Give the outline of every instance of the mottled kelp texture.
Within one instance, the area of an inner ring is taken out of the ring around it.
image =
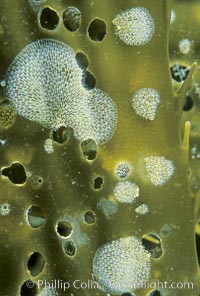
[[[117,1],[95,0],[80,1],[76,0],[35,0],[9,1],[3,0],[0,4],[0,165],[1,172],[0,183],[0,288],[2,296],[53,296],[60,295],[101,296],[105,295],[142,296],[200,296],[198,252],[200,247],[199,204],[200,173],[199,168],[200,151],[199,134],[200,74],[194,63],[199,61],[199,18],[200,1],[136,0]],[[166,287],[156,286],[159,280]],[[66,292],[62,289],[66,282]]]

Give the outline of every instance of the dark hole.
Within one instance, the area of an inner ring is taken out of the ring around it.
[[[106,35],[106,26],[105,22],[99,19],[94,19],[90,24],[88,29],[88,33],[90,38],[95,41],[102,41]]]
[[[98,177],[94,179],[94,189],[98,189],[102,188],[103,183],[103,179],[100,177]]]
[[[60,236],[65,237],[65,238],[70,236],[72,232],[72,228],[71,224],[67,221],[60,221],[57,225],[57,232]]]
[[[75,253],[75,246],[73,242],[74,241],[68,241],[67,243],[66,241],[65,248],[65,253],[69,256],[73,256]]]
[[[133,296],[133,294],[129,293],[125,293],[121,294],[121,296]]]
[[[178,64],[174,64],[174,65],[170,67],[171,74],[173,79],[177,81],[177,82],[181,82],[185,80],[189,73],[189,71],[188,67]]]
[[[43,183],[43,180],[40,176],[37,180],[38,183],[41,184]]]
[[[88,224],[94,224],[96,221],[96,216],[94,212],[89,210],[89,211],[86,212],[84,218],[85,218],[85,222]]]
[[[153,290],[155,291],[151,291],[149,294],[149,296],[161,296],[161,293],[157,290]]]
[[[39,176],[34,176],[32,180],[32,183],[35,189],[39,189],[43,183],[43,178]]]
[[[200,221],[199,221],[196,226],[196,243],[197,255],[199,264],[200,266]]]
[[[187,111],[191,110],[194,104],[193,100],[190,96],[186,96],[185,102],[183,108],[184,111]]]
[[[53,131],[53,140],[57,142],[62,144],[63,143],[68,139],[68,132],[66,127],[61,127],[58,129]]]
[[[146,250],[150,252],[152,257],[153,258],[157,258],[161,257],[162,253],[162,251],[161,242],[159,237],[153,234],[146,234],[148,235],[144,235],[142,239],[142,243]]]
[[[28,209],[27,213],[27,217],[29,225],[33,228],[37,228],[42,226],[44,225],[46,220],[44,212],[42,209],[36,206],[32,206]]]
[[[75,7],[68,7],[63,13],[63,21],[64,25],[68,30],[73,32],[77,30],[80,26],[81,18],[81,13],[79,9]]]
[[[44,267],[45,263],[45,261],[43,257],[40,253],[36,252],[32,254],[29,259],[28,264],[28,268],[32,276],[36,276],[41,273]]]
[[[86,140],[81,143],[81,147],[83,155],[87,160],[94,160],[96,158],[97,152],[97,145],[95,141],[91,139],[87,139],[89,140]]]
[[[37,292],[38,291],[37,286],[33,281],[29,280],[27,280],[21,287],[20,295],[23,296],[36,296]]]
[[[47,7],[43,9],[40,16],[40,23],[43,28],[49,30],[54,30],[57,26],[59,22],[59,17],[57,13],[49,7]]]
[[[27,178],[25,170],[22,164],[18,163],[13,163],[11,166],[6,168],[2,169],[2,175],[9,178],[10,181],[15,184],[24,184],[26,182],[26,178]]]
[[[76,60],[80,68],[84,69],[84,70],[88,67],[89,63],[87,56],[81,52],[77,52],[76,55]]]
[[[96,84],[96,80],[94,76],[88,71],[84,71],[82,81],[83,86],[88,89],[92,89],[94,88]]]

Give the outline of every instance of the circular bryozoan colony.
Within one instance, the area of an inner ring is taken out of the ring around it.
[[[136,208],[135,211],[136,213],[140,215],[144,215],[148,213],[149,212],[149,208],[147,204],[142,204]]]
[[[43,287],[45,288],[42,288],[41,292],[37,295],[39,296],[59,296],[58,292],[54,289],[56,288],[47,287]]]
[[[62,126],[68,126],[72,128],[74,132],[74,136],[81,141],[88,139],[92,139],[101,144],[105,143],[111,139],[115,130],[117,122],[117,111],[115,105],[110,97],[100,89],[94,88],[91,90],[86,89],[82,83],[83,71],[78,64],[73,49],[64,43],[51,39],[41,39],[26,46],[18,55],[14,60],[8,69],[6,76],[6,94],[11,102],[15,105],[17,112],[22,116],[30,120],[35,121],[48,128],[57,129]]]
[[[157,186],[160,186],[164,184],[170,179],[174,172],[174,166],[172,161],[167,159],[164,157],[157,157],[151,156],[149,157],[145,157],[144,160],[146,168],[148,178],[150,179],[151,183]]]
[[[179,47],[180,52],[183,54],[187,54],[189,53],[191,49],[192,43],[188,38],[184,38],[182,39],[181,39],[178,45]]]
[[[63,21],[64,25],[69,31],[73,32],[77,30],[80,26],[81,18],[81,13],[79,9],[75,7],[68,7],[63,13]]]
[[[132,106],[136,113],[140,116],[151,121],[153,121],[155,118],[157,107],[160,101],[160,96],[158,92],[155,89],[151,88],[142,88],[135,92],[132,97]]]
[[[155,31],[155,28],[154,21],[151,15],[147,9],[143,7],[135,7],[122,12],[117,15],[112,21],[115,28],[115,33],[118,38],[126,44],[128,45],[132,45],[139,46],[144,45],[149,42],[153,35]]]
[[[131,169],[129,164],[124,162],[122,162],[118,164],[115,170],[115,174],[120,178],[126,178],[129,174]]]
[[[0,215],[2,216],[6,216],[10,213],[11,209],[10,204],[9,204],[5,202],[5,203],[0,204]]]
[[[44,145],[44,150],[49,154],[53,153],[54,149],[53,144],[53,140],[51,139],[46,139]]]
[[[132,203],[139,195],[139,188],[136,184],[129,181],[124,181],[126,182],[119,182],[115,185],[114,190],[114,195],[116,199],[120,202],[125,203]]]
[[[120,295],[124,293],[133,291],[138,289],[142,287],[149,278],[150,268],[150,253],[146,251],[141,242],[137,238],[133,236],[134,237],[121,238],[103,245],[96,251],[93,261],[93,272],[96,279],[99,284],[106,292],[111,293],[115,295]]]

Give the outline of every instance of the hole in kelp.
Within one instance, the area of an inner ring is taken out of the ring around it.
[[[106,25],[104,21],[99,19],[94,19],[90,24],[88,29],[88,33],[90,38],[95,41],[101,41],[105,38],[106,34]]]
[[[178,82],[183,82],[187,77],[189,73],[189,68],[183,65],[181,65],[177,63],[175,64],[170,67],[171,75],[174,80]]]
[[[92,73],[88,71],[84,71],[83,73],[82,80],[82,84],[86,89],[90,89],[89,90],[94,88],[96,84],[96,80]]]
[[[75,57],[78,64],[80,68],[84,69],[84,70],[88,67],[89,63],[87,56],[83,53],[81,52],[77,52]]]
[[[95,178],[94,181],[94,189],[97,190],[102,188],[103,184],[104,181],[102,177],[99,176]]]
[[[86,140],[81,143],[81,147],[82,153],[85,159],[90,160],[94,160],[96,158],[97,154],[97,145],[95,141],[91,139],[87,139],[89,140]]]
[[[36,296],[37,294],[38,289],[36,284],[31,280],[30,279],[25,282],[24,283],[21,287],[20,295],[23,296]]]
[[[2,170],[2,175],[6,177],[13,183],[17,185],[20,185],[25,183],[27,178],[25,169],[24,169],[23,165],[17,162],[15,163],[13,163],[10,167],[4,168]]]
[[[73,241],[67,241],[65,245],[65,254],[69,256],[74,256],[75,255],[75,251],[76,251],[75,245]]]
[[[30,257],[28,261],[28,268],[32,276],[36,276],[40,274],[41,273],[43,269],[45,264],[45,260],[43,256],[38,252],[34,252],[36,253],[33,253]]]
[[[184,111],[189,111],[193,108],[194,104],[194,103],[193,99],[189,96],[186,96],[185,101],[183,108]]]
[[[65,238],[67,238],[71,236],[72,232],[72,226],[68,221],[64,220],[59,222],[58,221],[56,228],[56,230],[59,236]]]
[[[57,142],[61,144],[67,141],[68,137],[68,131],[66,127],[63,126],[55,130],[53,130],[53,141]]]
[[[85,213],[84,218],[86,223],[89,224],[94,224],[96,221],[96,216],[94,212],[90,210],[89,210]]]
[[[37,228],[43,226],[45,224],[46,220],[44,212],[40,207],[36,206],[32,206],[27,210],[26,215],[27,221],[29,225],[33,228]]]
[[[147,234],[143,236],[142,240],[142,244],[145,248],[145,249],[151,253],[151,257],[156,259],[160,258],[162,254],[162,249],[160,237],[154,234]]]
[[[59,23],[59,17],[56,11],[50,8],[51,7],[46,7],[40,12],[40,16],[39,18],[41,27],[48,30],[55,30]]]

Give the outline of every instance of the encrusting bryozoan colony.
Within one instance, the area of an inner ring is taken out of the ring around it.
[[[44,150],[49,154],[53,153],[54,150],[53,145],[53,140],[51,139],[46,139],[45,143],[44,144]]]
[[[83,69],[80,68],[75,57],[75,53],[72,48],[65,44],[56,40],[50,39],[42,39],[31,43],[24,48],[16,57],[9,67],[6,76],[6,94],[20,115],[30,120],[38,122],[45,127],[55,129],[61,126],[68,126],[73,129],[75,138],[79,140],[93,139],[100,144],[105,143],[111,139],[114,133],[117,122],[117,112],[115,104],[109,96],[101,90],[96,88],[89,90],[82,83],[82,78],[84,74]]]
[[[165,158],[166,157],[161,157],[151,156],[149,157],[145,157],[144,160],[148,178],[149,178],[152,184],[156,185],[156,186],[165,184],[171,177],[173,175],[174,171],[174,166],[172,161]]]
[[[3,203],[1,204],[0,205],[0,215],[2,216],[6,216],[10,213],[11,209],[10,205],[7,203]]]
[[[44,287],[38,296],[59,296],[58,292],[53,288],[45,287]]]
[[[140,215],[144,215],[148,213],[149,212],[149,208],[147,204],[142,204],[136,208],[135,211],[136,213]]]
[[[151,121],[153,121],[154,120],[156,115],[157,107],[160,101],[160,96],[158,92],[155,89],[151,88],[142,88],[135,92],[132,97],[132,106],[135,112],[142,117]]]
[[[118,164],[115,170],[116,175],[120,178],[126,178],[129,174],[131,169],[129,164],[124,162],[122,162]]]
[[[124,181],[126,182],[119,182],[115,185],[114,190],[114,195],[116,199],[120,202],[125,203],[132,203],[139,195],[139,188],[136,184],[129,181]]]
[[[189,53],[191,49],[192,43],[188,38],[184,38],[180,40],[178,45],[179,47],[180,52],[183,54],[187,54]]]
[[[155,26],[154,21],[151,15],[147,9],[143,7],[135,7],[128,10],[122,12],[117,15],[112,21],[115,28],[115,33],[118,38],[126,44],[128,45],[132,45],[139,46],[144,45],[150,41],[155,31]]]
[[[93,273],[98,283],[106,292],[111,293],[115,295],[120,295],[123,293],[130,292],[138,289],[142,287],[149,278],[150,270],[150,253],[146,251],[142,244],[137,237],[133,236],[131,237],[123,238],[113,241],[107,243],[101,246],[96,252],[93,261]]]

